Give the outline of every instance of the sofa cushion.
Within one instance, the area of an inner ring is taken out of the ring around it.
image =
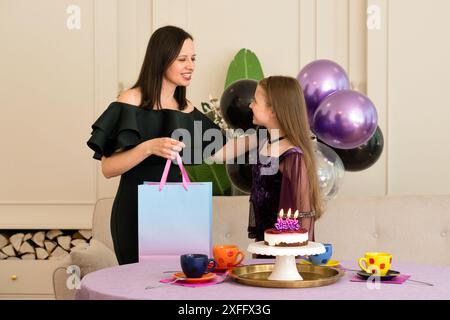
[[[317,223],[317,229],[316,240],[323,243],[328,242],[333,244],[333,258],[356,261],[368,251],[386,251],[393,254],[393,261],[440,265],[450,265],[450,244],[448,233],[450,226],[450,195],[433,195],[411,196],[400,195],[402,196],[370,196],[338,197],[330,202],[324,215]]]
[[[252,255],[246,251],[249,243],[254,242],[254,240],[248,238],[247,230],[249,215],[249,196],[215,196],[213,199],[213,244],[218,245],[233,244],[238,246],[245,253],[248,258]]]
[[[106,245],[99,241],[92,239],[89,246],[87,248],[73,251],[70,254],[72,260],[72,264],[78,266],[81,272],[81,277],[83,277],[87,274],[94,271],[118,265],[117,259],[114,252],[107,247]]]
[[[104,198],[98,200],[95,205],[92,224],[92,238],[99,240],[110,249],[114,251],[113,245],[110,227],[111,213],[114,201],[114,198]]]

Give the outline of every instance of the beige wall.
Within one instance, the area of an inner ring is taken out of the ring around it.
[[[392,194],[437,194],[450,193],[450,152],[448,147],[450,143],[450,101],[448,97],[450,68],[450,42],[445,40],[445,35],[450,29],[450,2],[445,0],[435,0],[423,5],[424,1],[414,0],[390,1],[389,9],[388,61],[387,76],[388,90],[388,127],[389,135],[388,158],[388,192]]]
[[[37,209],[56,213],[75,207],[88,212],[97,198],[114,195],[119,179],[104,179],[86,144],[92,123],[122,89],[129,87],[136,80],[149,37],[157,27],[171,23],[185,28],[194,35],[198,59],[194,80],[189,88],[189,96],[197,106],[211,95],[220,98],[229,62],[238,50],[245,47],[255,52],[260,60],[266,75],[277,74],[296,76],[301,67],[315,59],[324,58],[335,60],[347,70],[354,88],[366,93],[375,103],[379,116],[379,124],[385,136],[385,150],[379,161],[372,167],[362,172],[346,173],[340,194],[369,195],[398,194],[450,194],[450,171],[446,165],[450,162],[450,128],[443,122],[450,117],[450,102],[442,97],[448,84],[450,45],[442,40],[443,31],[449,29],[450,2],[443,0],[367,0],[368,4],[380,8],[380,29],[366,29],[366,0],[248,0],[244,1],[232,0],[95,0],[51,1],[0,0],[0,36],[2,43],[0,53],[0,88],[2,155],[0,162],[3,174],[0,184],[0,215],[11,211],[11,206],[23,214],[32,213]],[[77,4],[81,10],[81,30],[67,30],[67,6]]]
[[[0,222],[3,214],[24,215],[44,211],[56,214],[66,211],[68,207],[77,208],[81,215],[89,210],[96,197],[95,190],[96,179],[89,152],[85,147],[86,124],[92,121],[95,91],[93,74],[94,58],[93,10],[91,0],[76,1],[83,9],[83,19],[80,31],[71,31],[66,28],[66,9],[73,1],[46,1],[2,0],[0,4],[0,101],[1,111],[0,122],[1,150],[0,166],[2,174],[0,182]]]

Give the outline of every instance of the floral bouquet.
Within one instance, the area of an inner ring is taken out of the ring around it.
[[[224,119],[221,113],[219,103],[219,99],[217,98],[213,98],[210,94],[209,98],[209,102],[202,102],[201,105],[202,110],[205,115],[209,118],[217,125],[221,128],[223,134],[225,134],[227,129],[229,129],[228,125]]]

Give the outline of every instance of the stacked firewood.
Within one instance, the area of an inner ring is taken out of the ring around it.
[[[91,230],[65,231],[59,230],[37,231],[21,231],[17,232],[5,231],[0,231],[0,260],[37,260],[47,260],[60,259],[68,255],[73,250],[85,249],[89,244],[92,234]]]

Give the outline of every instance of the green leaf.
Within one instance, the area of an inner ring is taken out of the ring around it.
[[[197,179],[195,170],[192,167],[194,166],[190,166],[186,165],[184,166],[185,168],[187,173],[190,180],[190,181],[194,182],[198,182]]]
[[[237,53],[232,61],[229,66],[225,83],[225,89],[234,82],[238,80],[245,79],[251,79],[259,81],[264,78],[264,76],[261,65],[256,55],[251,51],[247,49],[243,48]]]
[[[226,164],[212,164],[210,165],[205,163],[200,165],[191,165],[185,166],[188,175],[192,182],[212,182],[213,186],[213,195],[228,195],[231,191],[231,182],[226,171]]]

